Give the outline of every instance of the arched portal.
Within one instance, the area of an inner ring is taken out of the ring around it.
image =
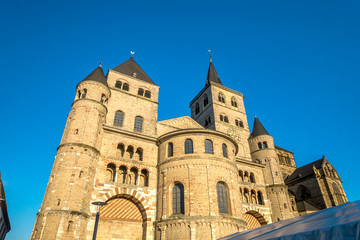
[[[255,211],[249,211],[244,214],[244,219],[247,223],[247,228],[248,230],[263,226],[264,225],[268,224],[267,223],[263,216],[259,213]]]
[[[126,194],[122,194],[111,198],[107,201],[107,205],[103,206],[100,211],[100,219],[98,228],[97,239],[101,240],[110,239],[114,239],[142,240],[146,239],[146,213],[141,203],[137,202],[132,199],[133,197]]]

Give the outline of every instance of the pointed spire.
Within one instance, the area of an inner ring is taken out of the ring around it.
[[[261,135],[269,135],[269,134],[261,123],[259,119],[258,119],[255,114],[255,117],[253,129],[251,136],[251,137],[255,137]]]
[[[210,62],[209,66],[208,73],[206,81],[206,84],[210,84],[210,82],[213,82],[223,85],[218,75],[212,62],[212,59],[210,55]]]
[[[119,65],[117,67],[113,68],[113,70],[135,78],[137,78],[146,82],[150,83],[155,84],[151,79],[143,70],[137,63],[134,59],[132,54],[130,59]]]
[[[100,65],[84,79],[81,82],[90,80],[98,82],[103,84],[108,87],[107,81],[105,76],[101,65],[103,63],[100,63]]]

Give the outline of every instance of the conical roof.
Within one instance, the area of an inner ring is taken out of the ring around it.
[[[223,85],[218,75],[212,62],[211,60],[210,62],[208,72],[207,78],[206,80],[206,84],[210,84],[210,82],[213,82]]]
[[[114,68],[113,69],[113,70],[124,74],[129,76],[134,77],[149,83],[155,84],[151,79],[136,62],[132,56],[130,59],[121,64]]]
[[[269,135],[269,134],[261,123],[259,119],[255,116],[254,124],[253,126],[253,130],[251,136],[251,137],[255,137],[261,135]]]
[[[101,66],[99,66],[92,72],[83,80],[81,82],[87,81],[89,80],[96,81],[103,84],[108,87],[107,81],[105,75]]]

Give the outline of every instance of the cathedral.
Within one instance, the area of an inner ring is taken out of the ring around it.
[[[326,157],[297,168],[293,153],[276,145],[276,140],[269,134],[257,116],[251,128],[248,123],[242,93],[224,86],[211,60],[204,86],[190,103],[191,115],[162,121],[157,121],[159,88],[132,57],[104,74],[102,67],[98,67],[77,85],[75,95],[49,179],[43,201],[32,232],[31,239],[92,239],[97,208],[92,202],[107,202],[101,209],[96,239],[126,239],[137,240],[154,239],[159,240],[216,239],[242,231],[339,205],[347,202],[341,179]]]

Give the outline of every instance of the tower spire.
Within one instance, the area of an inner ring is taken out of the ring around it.
[[[259,119],[258,119],[256,115],[255,116],[254,124],[253,126],[253,130],[251,136],[251,137],[255,137],[261,135],[270,135],[261,123]]]
[[[210,82],[214,82],[219,84],[222,85],[223,85],[216,71],[212,61],[212,55],[210,50],[208,50],[209,58],[210,62],[209,66],[208,73],[206,81],[206,84],[210,84]]]

